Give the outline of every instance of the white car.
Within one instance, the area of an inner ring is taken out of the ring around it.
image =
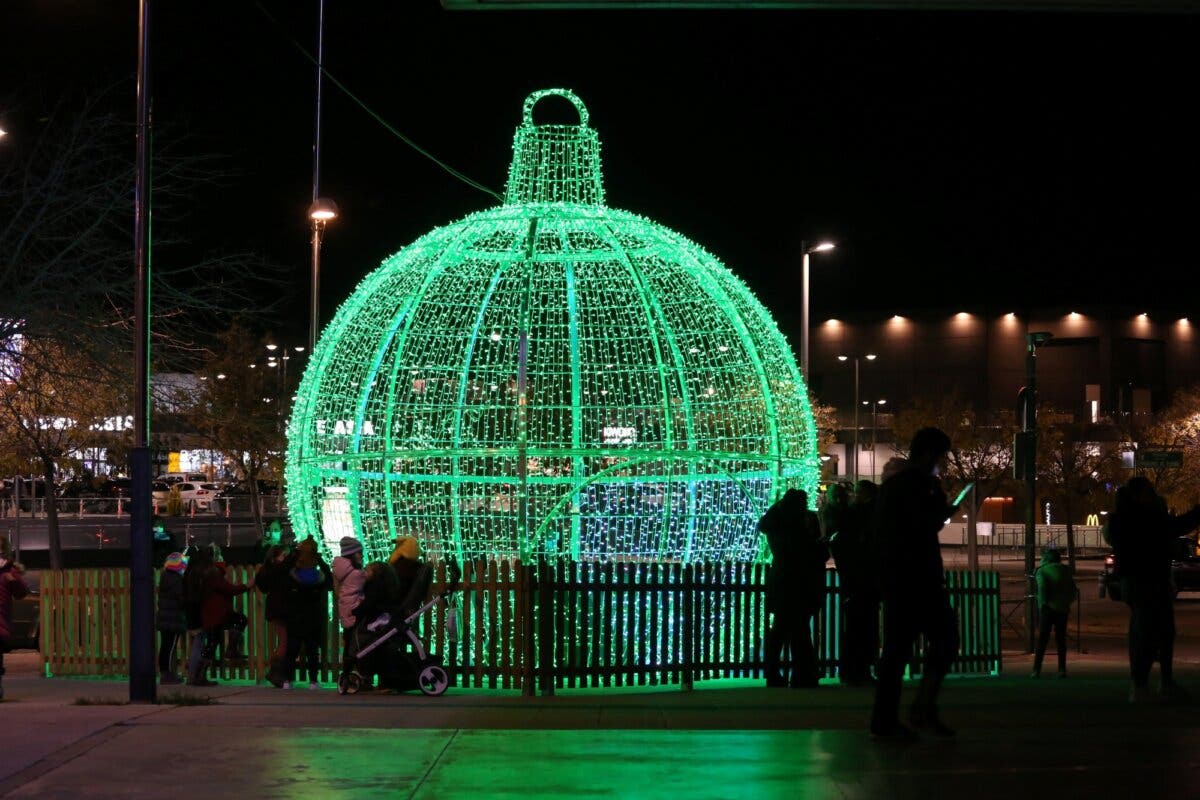
[[[207,511],[218,490],[217,485],[210,483],[198,483],[183,481],[175,484],[179,491],[185,510],[194,507],[198,510]]]

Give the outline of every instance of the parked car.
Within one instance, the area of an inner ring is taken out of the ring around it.
[[[220,490],[218,497],[222,498],[231,497],[243,497],[249,495],[249,487],[247,481],[239,481],[227,485]],[[258,492],[260,496],[271,496],[280,494],[280,488],[278,484],[272,481],[258,479]]]
[[[1181,592],[1200,591],[1200,556],[1196,556],[1196,544],[1194,540],[1185,536],[1176,540],[1172,565],[1172,580],[1176,596]],[[1100,598],[1107,596],[1116,601],[1123,601],[1115,555],[1111,553],[1105,556],[1104,565],[1099,575]]]
[[[171,483],[161,480],[156,480],[152,482],[152,499],[157,503],[165,504],[168,501],[171,487]]]
[[[195,508],[204,511],[208,510],[212,501],[217,495],[218,489],[214,483],[199,483],[188,481],[183,481],[174,485],[178,490],[185,509]]]
[[[205,473],[199,472],[175,472],[163,474],[158,479],[169,484],[184,482],[203,483],[208,481],[208,477]]]

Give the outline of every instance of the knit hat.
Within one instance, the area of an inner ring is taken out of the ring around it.
[[[343,557],[348,557],[356,553],[362,552],[362,545],[355,537],[351,536],[341,537],[340,544],[340,555]]]
[[[297,551],[296,566],[300,568],[314,567],[317,563],[317,544],[311,535],[297,545]]]
[[[187,561],[181,552],[172,552],[167,556],[162,569],[182,573],[186,569]]]
[[[409,536],[398,536],[394,543],[394,549],[388,560],[388,564],[394,564],[401,558],[416,561],[419,556],[419,549],[417,540],[413,537]]]

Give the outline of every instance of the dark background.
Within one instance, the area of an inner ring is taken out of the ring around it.
[[[708,11],[448,13],[433,0],[327,0],[326,68],[387,120],[466,175],[502,192],[522,100],[533,89],[564,85],[581,95],[601,136],[609,205],[639,212],[700,242],[746,280],[798,342],[800,240],[829,236],[843,243],[836,253],[814,259],[813,321],[854,311],[907,314],[922,308],[1007,312],[1061,305],[1064,312],[1102,303],[1187,313],[1199,286],[1192,244],[1200,181],[1193,107],[1200,56],[1197,17],[1164,15]],[[305,211],[310,199],[314,72],[289,38],[315,50],[316,1],[263,0],[276,25],[251,2],[156,0],[153,64],[156,121],[187,131],[228,158],[235,182],[198,197],[190,232],[198,247],[256,248],[287,267],[292,285],[275,329],[300,338],[306,329],[308,254]],[[323,261],[324,318],[378,262],[431,228],[495,203],[489,196],[458,182],[399,141],[327,82],[321,193],[337,200],[343,215],[328,232]],[[7,90],[33,87],[47,103],[69,87],[118,85],[133,121],[137,0],[9,0],[0,11],[0,74]],[[0,115],[15,136],[24,121]]]

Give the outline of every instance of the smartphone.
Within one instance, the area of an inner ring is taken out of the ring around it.
[[[974,482],[969,482],[963,488],[952,503],[952,508],[958,508],[963,502],[970,491],[974,488],[975,484]]]

